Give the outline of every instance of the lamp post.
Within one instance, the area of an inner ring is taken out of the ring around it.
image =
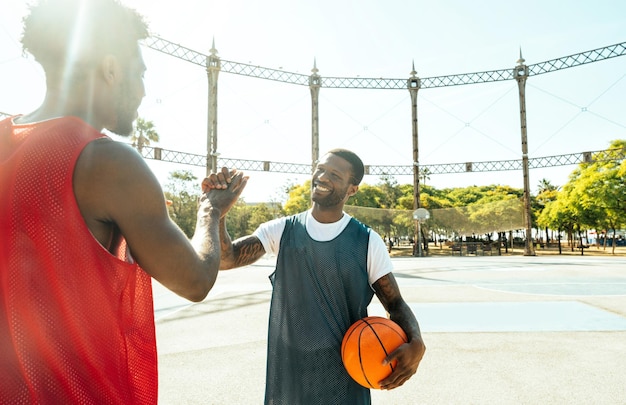
[[[421,223],[428,219],[429,219],[430,215],[428,211],[424,208],[417,208],[413,213],[413,219],[416,220],[417,224],[418,233],[416,243],[418,246],[418,256],[421,257],[423,256],[422,246],[421,239]]]

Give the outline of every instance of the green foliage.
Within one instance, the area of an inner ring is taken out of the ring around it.
[[[247,234],[251,234],[260,225],[277,217],[282,216],[282,210],[280,206],[275,206],[273,207],[265,203],[259,203],[261,204],[254,205],[250,207],[250,212],[247,229]]]
[[[381,201],[384,197],[384,193],[380,188],[375,186],[371,186],[367,184],[361,184],[358,191],[354,196],[352,196],[348,203],[351,205],[364,207],[379,208],[381,207]]]
[[[593,156],[592,163],[581,164],[570,176],[568,183],[561,188],[544,179],[539,182],[537,197],[531,195],[532,220],[535,225],[550,229],[567,231],[569,239],[577,231],[588,229],[619,229],[626,226],[626,163],[621,157],[626,146],[626,140],[613,141],[610,149]],[[477,186],[439,190],[424,184],[420,189],[420,206],[429,210],[432,217],[422,226],[429,231],[445,235],[476,235],[515,230],[524,228],[523,190],[503,185]],[[391,176],[383,176],[377,185],[362,184],[357,194],[348,201],[345,210],[383,235],[412,235],[414,226],[413,211],[413,186],[409,184],[399,185]],[[310,208],[310,182],[306,182],[303,186],[292,186],[285,208],[287,215]]]
[[[160,137],[152,121],[147,121],[142,118],[137,118],[134,129],[133,133],[130,138],[130,140],[135,147],[140,151],[142,150],[143,146],[150,146],[152,142],[159,143]]]
[[[233,240],[238,238],[249,234],[248,229],[248,220],[250,216],[250,211],[247,206],[245,202],[240,200],[231,208],[226,217],[226,227],[229,234]]]
[[[167,200],[172,202],[168,207],[169,215],[188,237],[192,237],[195,230],[198,202],[200,195],[200,189],[198,183],[198,178],[189,171],[182,170],[169,173],[169,181],[164,188],[164,193]],[[232,238],[236,238],[250,234],[261,224],[285,214],[279,203],[264,203],[252,205],[248,205],[241,198],[231,209],[226,218],[227,229]]]
[[[401,192],[399,188],[396,180],[391,176],[385,175],[380,178],[381,182],[377,185],[381,192],[381,197],[379,200],[380,208],[395,209],[398,200],[401,195]]]
[[[626,140],[618,140],[612,142],[609,150],[594,155],[590,163],[581,163],[570,175],[568,183],[559,191],[553,188],[540,188],[540,194],[537,199],[545,206],[539,215],[537,222],[542,226],[567,230],[570,240],[575,231],[594,229],[598,230],[619,229],[626,226],[626,160],[621,158],[626,147]]]
[[[226,217],[226,224],[228,232],[233,240],[240,237],[252,234],[260,224],[264,223],[273,219],[285,215],[280,205],[262,203],[253,205],[247,205],[244,200],[240,200],[230,210]]]
[[[171,201],[171,205],[168,206],[169,215],[188,237],[192,236],[195,229],[197,213],[198,199],[200,195],[200,188],[197,181],[198,179],[189,171],[181,170],[183,171],[174,171],[169,174],[169,183],[164,186],[164,193],[167,200]]]
[[[488,187],[468,186],[470,187],[449,189],[449,191],[447,194],[448,199],[452,201],[454,206],[465,206],[473,204],[479,201],[484,196],[484,192],[489,189]]]
[[[473,186],[466,188],[438,190],[432,187],[424,186],[420,193],[421,206],[429,210],[431,215],[422,228],[427,232],[434,232],[438,234],[451,236],[489,234],[495,231],[505,231],[523,228],[523,207],[520,197],[524,191],[505,186],[494,185],[481,187]],[[386,181],[377,186],[362,185],[350,205],[346,205],[345,210],[356,218],[370,226],[382,235],[400,236],[411,235],[415,232],[415,221],[413,217],[413,185],[395,185],[395,192],[390,192],[391,182]],[[392,205],[382,197],[392,195],[397,196],[396,207],[403,209],[385,209],[385,205]],[[462,205],[468,201],[473,201],[471,205]],[[361,202],[357,208],[356,203]]]
[[[307,180],[304,184],[300,185],[295,185],[290,188],[289,193],[289,198],[285,204],[284,209],[286,215],[291,215],[308,210],[311,206],[311,181]]]

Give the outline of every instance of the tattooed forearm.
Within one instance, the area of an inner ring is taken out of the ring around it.
[[[221,254],[220,269],[224,270],[244,266],[253,263],[265,254],[264,247],[257,237],[252,235],[243,237],[233,241],[228,233],[224,218],[222,218],[220,224],[220,233],[219,231],[220,240]]]
[[[255,262],[265,254],[265,251],[262,244],[256,236],[247,236],[239,239],[233,242],[234,261],[235,267],[244,266]]]
[[[414,337],[421,337],[418,321],[408,305],[402,297],[397,283],[392,273],[389,273],[375,282],[373,286],[377,296],[386,310],[389,314],[390,318],[400,325],[407,334],[410,340]]]

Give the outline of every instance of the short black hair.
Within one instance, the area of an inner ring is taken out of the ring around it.
[[[353,152],[349,150],[341,148],[337,148],[328,151],[327,154],[332,154],[340,157],[344,159],[350,163],[352,167],[352,184],[359,185],[363,178],[364,174],[364,166],[362,160]]]
[[[40,0],[29,8],[30,12],[23,20],[23,31],[21,40],[24,52],[30,52],[44,68],[62,68],[76,64],[87,64],[97,62],[108,54],[124,57],[132,56],[137,48],[137,42],[148,37],[148,27],[142,16],[133,9],[126,7],[116,0]]]

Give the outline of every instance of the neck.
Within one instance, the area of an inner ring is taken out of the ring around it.
[[[103,128],[103,123],[99,119],[98,104],[103,96],[99,90],[97,82],[94,78],[94,71],[74,67],[72,76],[67,74],[68,70],[60,68],[56,69],[50,67],[46,71],[46,92],[44,100],[38,109],[23,117],[23,121],[34,122],[65,116],[74,116],[81,119],[98,130]]]
[[[339,221],[343,216],[343,204],[331,207],[322,207],[315,203],[313,203],[312,212],[313,217],[320,223],[333,223]]]
[[[29,123],[42,121],[50,119],[68,116],[78,117],[95,128],[102,129],[99,125],[93,114],[88,113],[91,107],[91,102],[78,94],[74,92],[64,92],[48,89],[44,100],[38,109],[21,117],[20,121],[24,123]]]

